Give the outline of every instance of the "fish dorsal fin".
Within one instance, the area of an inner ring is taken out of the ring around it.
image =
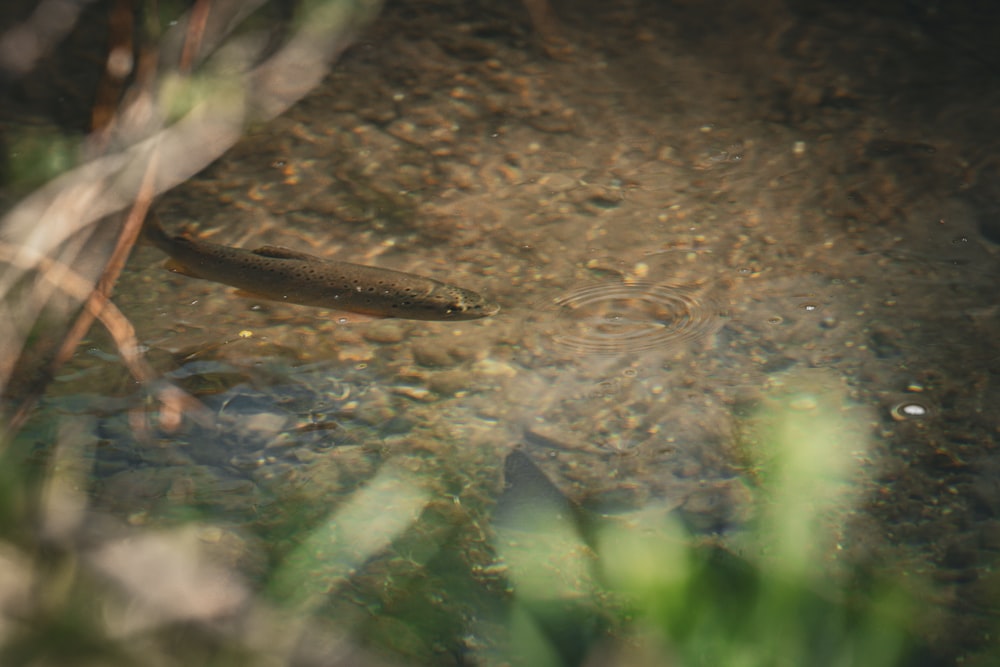
[[[259,256],[283,259],[290,259],[306,261],[326,261],[319,257],[287,248],[280,246],[265,245],[253,250],[252,253]]]

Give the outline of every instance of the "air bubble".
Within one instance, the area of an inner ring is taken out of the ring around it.
[[[898,421],[918,420],[925,419],[931,416],[932,412],[929,406],[923,402],[911,400],[907,400],[899,403],[892,407],[891,412],[892,418]]]

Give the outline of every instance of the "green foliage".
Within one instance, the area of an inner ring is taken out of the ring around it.
[[[858,499],[857,462],[864,459],[865,441],[859,434],[856,411],[833,386],[813,378],[795,378],[779,385],[750,421],[754,450],[748,454],[760,483],[756,491],[757,518],[739,534],[725,540],[696,538],[676,519],[669,506],[645,508],[631,516],[595,517],[553,506],[524,505],[522,518],[505,521],[498,531],[497,548],[508,564],[516,602],[510,618],[509,656],[517,665],[573,665],[600,651],[621,656],[622,664],[759,667],[806,665],[888,667],[901,664],[914,646],[907,627],[915,611],[894,581],[870,581],[852,564],[844,564],[835,576],[825,570],[831,564],[824,551],[836,548],[835,539]],[[587,630],[576,635],[551,628],[572,625]]]
[[[202,602],[165,607],[175,621],[157,620],[156,597],[124,580],[108,585],[108,572],[97,575],[87,560],[102,549],[80,549],[71,528],[48,546],[30,531],[33,522],[60,498],[76,499],[89,457],[71,447],[71,427],[24,432],[6,450],[0,489],[1,559],[14,580],[29,580],[35,596],[15,625],[8,624],[0,645],[2,664],[276,664],[321,637],[405,664],[505,664],[558,667],[576,664],[673,665],[678,667],[904,666],[919,646],[909,631],[918,612],[896,581],[867,575],[857,564],[832,562],[847,519],[863,496],[866,444],[857,427],[860,416],[834,384],[800,379],[780,383],[755,413],[746,415],[748,458],[758,473],[754,491],[755,519],[731,536],[693,536],[668,502],[623,515],[595,515],[571,502],[522,454],[522,467],[509,467],[506,489],[496,507],[463,494],[468,486],[428,474],[422,459],[393,458],[374,469],[370,479],[344,487],[334,469],[325,482],[313,467],[314,479],[294,491],[278,487],[260,543],[275,552],[251,589],[244,580],[221,590],[247,595],[247,609],[268,620],[261,636],[218,633],[198,615]],[[200,571],[199,542],[184,527],[159,532],[156,544],[172,544],[168,556],[195,581],[214,575]],[[111,539],[125,561],[144,556],[140,530],[135,537]],[[47,466],[30,463],[38,442],[58,441]],[[518,472],[526,492],[519,496],[509,472]],[[176,525],[178,512],[165,511],[160,522]],[[143,620],[141,633],[125,632],[129,622]],[[8,582],[0,591],[12,600],[18,589]]]
[[[14,193],[25,193],[49,181],[75,166],[78,161],[82,137],[66,134],[58,128],[46,126],[15,126],[11,130],[7,153],[4,157],[6,163],[3,170],[6,174]]]

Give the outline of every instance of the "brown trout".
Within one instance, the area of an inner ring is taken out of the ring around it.
[[[170,236],[154,217],[150,216],[145,224],[144,235],[171,258],[168,268],[182,274],[234,286],[249,295],[276,301],[333,309],[371,316],[421,320],[468,320],[491,316],[499,311],[499,306],[472,291],[414,274],[387,269],[325,259],[278,246],[265,246],[252,250],[221,245],[195,239],[185,235]]]

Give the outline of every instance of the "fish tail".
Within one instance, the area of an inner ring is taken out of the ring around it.
[[[143,227],[143,234],[144,238],[157,247],[169,254],[170,250],[173,246],[173,239],[165,230],[162,226],[155,211],[150,211],[146,218]]]

